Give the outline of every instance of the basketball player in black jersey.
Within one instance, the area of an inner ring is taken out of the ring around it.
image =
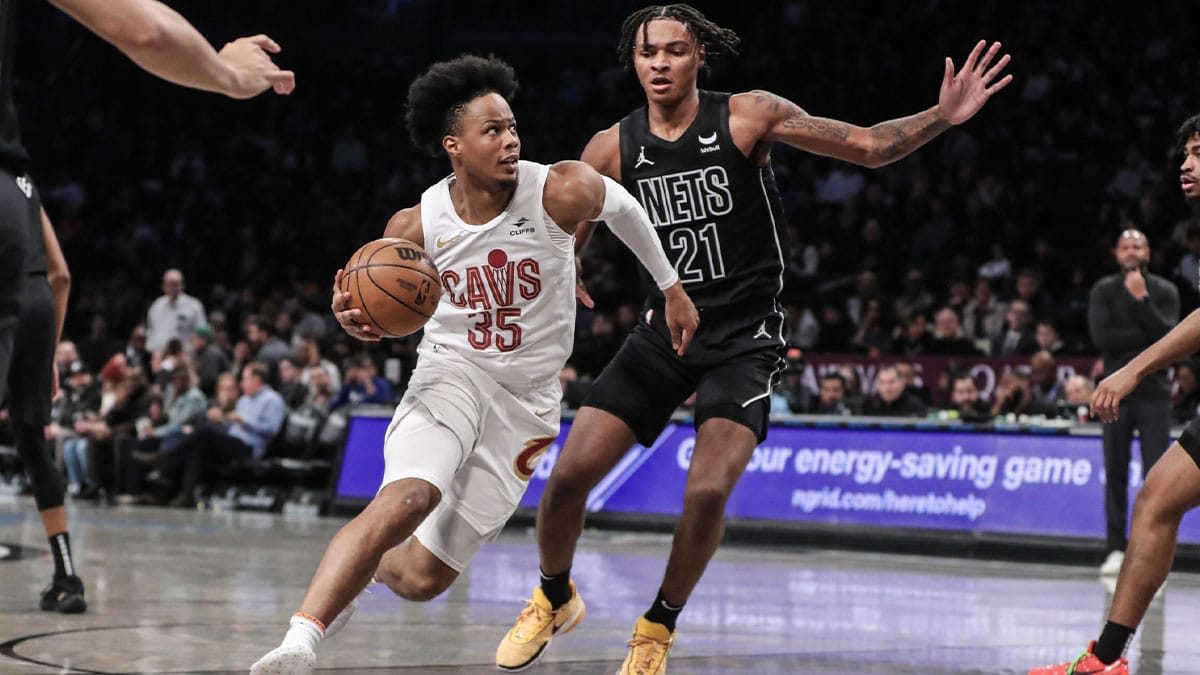
[[[65,315],[68,279],[66,266],[29,174],[30,158],[22,143],[12,97],[17,0],[0,0],[0,401],[7,400],[16,433],[17,445],[49,538],[56,565],[54,580],[42,595],[41,608],[51,611],[84,612],[84,588],[73,569],[63,498],[63,480],[46,450],[42,428],[49,420],[54,352]],[[267,54],[279,52],[280,47],[264,34],[228,43],[219,53],[180,15],[155,0],[50,0],[124,53],[142,68],[169,81],[189,87],[222,93],[234,98],[250,98],[270,88],[283,95],[294,88],[294,73],[278,69]]]
[[[587,495],[636,442],[651,446],[681,402],[695,391],[696,440],[686,484],[683,507],[661,588],[649,611],[638,620],[622,673],[662,675],[674,637],[674,622],[722,538],[726,501],[767,429],[770,391],[782,367],[784,314],[776,300],[782,288],[781,207],[770,164],[770,147],[776,142],[873,168],[901,159],[952,126],[969,120],[1012,76],[1000,76],[1010,57],[999,56],[1000,44],[977,43],[958,72],[947,57],[937,105],[915,115],[866,128],[810,115],[792,102],[766,91],[727,94],[698,90],[696,77],[710,55],[736,53],[737,35],[711,22],[689,5],[679,4],[641,9],[625,20],[619,52],[621,61],[636,71],[648,104],[594,137],[581,156],[601,173],[621,181],[642,203],[703,319],[690,350],[681,357],[673,353],[662,320],[661,299],[652,295],[638,325],[597,381],[577,415],[539,505],[537,530],[543,583],[497,651],[497,666],[519,671],[538,658],[566,615],[576,615],[582,603],[569,578],[575,547],[583,525]],[[577,247],[586,243],[586,234],[577,232]]]

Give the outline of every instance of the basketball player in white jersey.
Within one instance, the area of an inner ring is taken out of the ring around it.
[[[345,623],[356,597],[373,578],[407,600],[427,601],[444,592],[484,544],[496,537],[518,504],[540,457],[558,436],[561,389],[557,379],[573,343],[575,274],[573,230],[577,222],[603,219],[642,262],[666,297],[666,314],[676,352],[684,353],[700,319],[641,207],[625,189],[581,162],[567,161],[548,166],[519,160],[520,144],[508,102],[517,87],[511,67],[496,59],[465,56],[435,64],[410,86],[406,120],[413,140],[424,149],[449,155],[454,173],[425,191],[419,205],[395,213],[383,236],[405,238],[425,247],[439,271],[444,291],[434,317],[426,325],[417,368],[384,438],[385,469],[382,486],[372,502],[332,539],[282,644],[251,667],[252,674],[313,672],[317,643]],[[357,310],[346,310],[348,295],[334,292],[333,309],[344,329],[361,340],[379,338],[357,321]]]

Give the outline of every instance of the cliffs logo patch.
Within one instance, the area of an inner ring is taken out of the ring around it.
[[[555,441],[556,437],[545,437],[531,440],[526,443],[523,450],[514,461],[514,472],[523,480],[528,481],[532,476],[541,458]]]

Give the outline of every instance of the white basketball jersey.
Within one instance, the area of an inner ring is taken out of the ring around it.
[[[450,196],[453,174],[427,189],[421,197],[421,214],[425,248],[439,270],[443,292],[433,318],[426,325],[418,353],[446,349],[465,358],[510,390],[523,391],[557,377],[572,349],[575,317],[573,237],[567,234],[545,214],[542,197],[549,166],[527,161],[520,161],[515,194],[505,211],[484,225],[467,225],[457,214]]]

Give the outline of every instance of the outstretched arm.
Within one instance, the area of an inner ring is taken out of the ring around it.
[[[1200,350],[1200,310],[1195,310],[1159,340],[1144,350],[1135,358],[1099,383],[1091,398],[1091,412],[1105,422],[1111,422],[1118,417],[1120,401],[1133,390],[1145,376]]]
[[[157,0],[49,0],[57,7],[71,16],[124,53],[139,66],[162,79],[187,87],[220,93],[238,99],[251,98],[271,87],[279,94],[291,93],[295,84],[294,72],[279,69],[267,54],[280,53],[281,47],[265,35],[242,38],[228,44],[218,53],[200,33],[182,16]]]
[[[768,143],[778,141],[811,152],[874,168],[893,162],[908,155],[950,127],[967,121],[979,111],[989,98],[1011,82],[1012,74],[996,80],[1011,58],[1006,54],[992,64],[1001,47],[1000,43],[995,43],[985,52],[986,41],[980,41],[967,58],[961,70],[955,73],[952,60],[947,56],[938,104],[917,114],[884,122],[865,128],[831,119],[811,116],[796,104],[772,93],[759,90],[735,96],[731,101],[731,112],[735,118],[749,120],[755,138]]]
[[[676,271],[665,255],[661,244],[645,212],[632,195],[612,179],[600,174],[587,163],[576,161],[564,161],[551,166],[542,200],[547,212],[556,223],[572,226],[581,221],[605,220],[616,236],[630,249],[649,272],[666,299],[666,320],[672,335],[673,347],[680,356],[685,352],[699,323],[698,313],[685,291]]]

